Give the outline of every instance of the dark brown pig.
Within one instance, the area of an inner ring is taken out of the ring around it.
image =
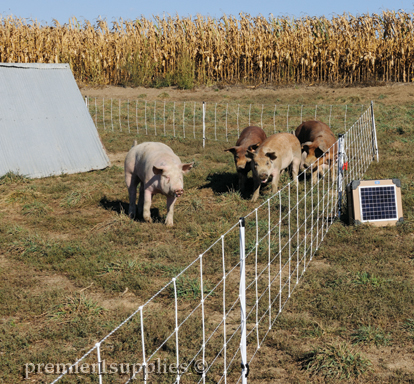
[[[297,127],[295,134],[302,146],[302,159],[304,167],[309,168],[313,163],[312,170],[312,182],[316,183],[319,174],[323,174],[326,167],[329,167],[331,172],[332,180],[335,180],[335,167],[334,167],[337,151],[336,138],[328,125],[320,121],[310,120],[303,123]]]
[[[178,156],[174,154],[173,150],[165,144],[157,142],[146,142],[133,146],[126,156],[125,163],[125,180],[129,194],[129,215],[131,218],[135,217],[137,186],[140,184],[140,190],[138,202],[138,216],[142,215],[144,220],[151,223],[150,208],[153,195],[160,193],[167,196],[167,214],[165,222],[167,226],[173,226],[173,210],[176,198],[181,196],[184,192],[183,181],[183,174],[188,172],[192,168],[193,163],[182,164]]]
[[[239,184],[239,188],[241,192],[244,192],[245,184],[247,179],[247,175],[251,168],[251,160],[249,157],[245,157],[248,149],[255,150],[266,138],[266,134],[262,128],[255,126],[250,126],[243,129],[238,140],[235,146],[224,151],[233,153],[236,169],[238,174]]]

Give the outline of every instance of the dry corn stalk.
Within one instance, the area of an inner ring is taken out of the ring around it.
[[[171,16],[150,20],[143,18],[132,21],[119,20],[113,22],[111,28],[105,20],[98,20],[94,25],[87,21],[81,23],[73,17],[65,26],[55,21],[53,26],[43,26],[34,21],[10,17],[0,18],[0,62],[17,62],[70,63],[76,79],[88,83],[115,84],[128,81],[131,76],[130,66],[136,65],[139,70],[146,70],[151,78],[162,77],[177,70],[181,56],[186,55],[194,64],[196,80],[201,83],[218,81],[241,82],[299,83],[304,82],[324,82],[349,83],[375,80],[409,82],[414,81],[413,68],[413,13],[386,11],[381,14],[354,16],[345,14],[331,19],[311,17],[292,19],[285,17],[253,17],[247,14],[241,14],[237,17],[224,15],[219,20],[198,15],[194,18],[188,17]]]

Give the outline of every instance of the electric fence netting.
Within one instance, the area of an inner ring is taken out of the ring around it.
[[[53,382],[76,382],[82,368],[93,366],[93,371],[83,378],[91,382],[115,382],[114,375],[122,382],[203,383],[247,383],[249,371],[254,368],[254,360],[269,333],[291,297],[332,225],[339,217],[343,207],[342,192],[348,182],[362,177],[378,154],[373,107],[372,103],[345,132],[334,145],[337,155],[337,160],[317,169],[311,165],[298,176],[298,185],[292,181],[231,227],[202,253],[195,257],[194,261],[172,279],[146,302],[96,344],[73,364],[67,364]],[[319,172],[319,177],[313,183],[312,172]]]
[[[178,137],[186,139],[194,139],[206,141],[223,141],[236,142],[241,132],[245,127],[253,125],[263,128],[268,135],[282,131],[292,131],[305,120],[320,120],[332,127],[334,133],[341,133],[347,130],[367,107],[361,104],[339,105],[291,105],[212,103],[160,101],[105,99],[90,98],[86,97],[85,100],[92,118],[98,130],[143,136],[151,136]]]

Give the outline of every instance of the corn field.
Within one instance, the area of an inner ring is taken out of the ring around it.
[[[180,77],[188,77],[192,84],[212,84],[216,82],[289,84],[294,83],[356,83],[376,81],[413,82],[414,78],[413,72],[414,40],[413,14],[402,11],[385,11],[380,14],[354,16],[344,14],[328,18],[304,17],[300,18],[251,16],[241,13],[238,17],[225,15],[218,19],[198,15],[194,18],[174,16],[156,17],[152,20],[141,18],[133,21],[117,20],[108,25],[107,20],[97,20],[93,23],[72,18],[67,24],[61,25],[55,20],[54,26],[42,25],[36,21],[9,17],[0,17],[0,62],[16,62],[69,63],[77,80],[90,84],[121,84],[161,86],[174,84]]]

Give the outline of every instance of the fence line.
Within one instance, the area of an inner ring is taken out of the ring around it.
[[[310,105],[240,104],[163,101],[163,108],[157,108],[157,100],[152,103],[138,99],[133,102],[129,100],[118,100],[118,108],[112,109],[112,99],[108,100],[102,99],[102,102],[96,98],[86,98],[86,103],[97,128],[106,131],[109,125],[113,131],[122,132],[124,126],[128,126],[128,133],[134,128],[138,135],[144,133],[140,128],[145,127],[145,135],[179,136],[185,138],[214,141],[236,141],[242,129],[250,125],[260,126],[269,135],[277,132],[293,130],[305,120],[317,119],[328,123],[334,133],[341,133],[348,128],[347,121],[355,121],[367,107],[361,104],[341,105]],[[135,127],[130,126],[131,103],[135,105]],[[194,135],[188,135],[188,129],[192,129]],[[163,126],[163,131],[157,130],[158,126]],[[193,103],[193,108],[187,108],[190,103]],[[203,115],[203,105],[205,110],[205,115]]]
[[[144,383],[158,375],[163,375],[163,380],[173,383],[238,382],[246,384],[251,364],[305,272],[341,209],[341,192],[346,184],[356,178],[361,178],[374,158],[378,156],[373,109],[372,104],[334,145],[338,152],[337,172],[331,172],[328,164],[317,171],[322,173],[313,184],[311,175],[315,170],[312,165],[299,175],[300,182],[297,187],[292,181],[236,223],[153,296],[52,382],[55,383],[78,368],[80,363],[97,364],[99,383],[103,382],[107,373],[104,363],[112,364],[121,358],[133,365],[126,383],[135,380]]]

